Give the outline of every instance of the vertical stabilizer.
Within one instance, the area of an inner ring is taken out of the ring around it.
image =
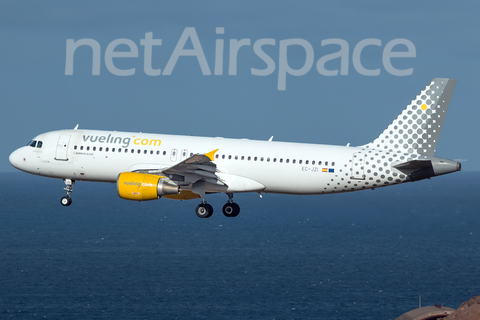
[[[362,147],[394,152],[414,153],[428,155],[434,155],[455,85],[457,79],[435,78],[429,83],[376,140]]]

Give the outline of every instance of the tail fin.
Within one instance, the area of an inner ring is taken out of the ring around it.
[[[457,79],[435,78],[429,83],[376,140],[362,147],[393,152],[415,153],[426,155],[434,155],[455,85]]]

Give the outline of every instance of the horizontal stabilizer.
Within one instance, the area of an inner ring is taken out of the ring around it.
[[[413,160],[407,162],[401,163],[393,166],[401,171],[408,170],[416,170],[424,168],[427,168],[432,166],[432,164],[430,160]]]
[[[453,172],[461,170],[461,164],[453,160],[435,157],[428,157],[427,159],[419,160],[413,160],[393,165],[393,168],[397,169],[408,176],[413,181],[419,180]]]

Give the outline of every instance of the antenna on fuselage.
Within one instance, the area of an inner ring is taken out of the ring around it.
[[[73,130],[77,130],[79,126],[79,124],[77,124]]]
[[[268,141],[271,142],[273,140],[273,136],[272,135]]]

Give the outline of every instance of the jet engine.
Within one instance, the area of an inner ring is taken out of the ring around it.
[[[132,172],[124,172],[119,175],[117,179],[117,187],[118,193],[121,198],[129,200],[142,201],[157,199],[164,195],[177,195],[180,191],[178,185],[165,181],[164,177],[156,175]]]

